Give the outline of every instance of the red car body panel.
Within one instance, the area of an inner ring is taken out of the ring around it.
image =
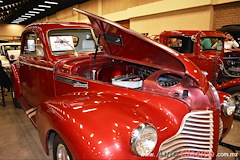
[[[201,86],[205,86],[207,82],[203,76],[203,75],[198,72],[197,68],[192,68],[192,64],[188,66],[188,60],[183,56],[181,56],[174,51],[158,43],[155,43],[141,35],[141,34],[136,32],[132,30],[129,30],[117,24],[112,26],[112,22],[108,20],[98,16],[81,10],[76,10],[79,12],[87,16],[91,22],[94,29],[96,35],[103,34],[100,38],[104,38],[103,37],[105,32],[111,35],[120,35],[123,37],[123,41],[127,41],[124,44],[125,47],[119,47],[103,40],[103,46],[108,54],[115,56],[119,59],[128,60],[132,61],[133,59],[139,61],[138,63],[146,62],[148,64],[157,65],[164,68],[166,65],[168,69],[178,70],[179,72],[183,71],[196,79],[201,85]],[[164,49],[164,51],[158,49],[160,48]],[[134,44],[130,43],[134,40]],[[180,65],[177,61],[181,61]]]
[[[219,90],[223,90],[227,88],[231,88],[229,87],[240,85],[240,78],[236,78],[236,79],[231,80],[224,83],[216,86],[216,89]]]
[[[84,11],[77,10],[88,16],[97,35],[100,35],[100,41],[104,49],[95,56],[94,53],[81,53],[77,56],[73,53],[61,55],[54,55],[50,45],[49,35],[51,31],[67,29],[91,29],[90,25],[79,23],[44,23],[28,25],[22,35],[22,44],[26,44],[24,37],[33,31],[42,42],[44,50],[44,56],[34,56],[26,54],[24,46],[22,46],[19,61],[13,64],[14,90],[16,97],[37,129],[42,143],[46,152],[51,148],[52,136],[56,134],[60,135],[68,147],[74,159],[156,159],[167,141],[174,140],[183,130],[190,115],[198,119],[197,113],[203,113],[204,120],[211,114],[209,125],[212,126],[211,131],[206,130],[212,137],[210,148],[212,152],[217,153],[219,130],[219,102],[215,90],[208,83],[205,77],[193,63],[170,48],[153,42],[141,35],[105,19]],[[156,127],[158,138],[157,144],[150,157],[139,157],[131,151],[130,142],[133,130],[143,123],[149,123]],[[135,75],[140,73],[149,75],[144,78],[142,87],[135,89],[113,85],[111,82],[114,77],[124,75]],[[177,80],[173,85],[165,82],[165,78]],[[163,77],[163,83],[171,86],[160,85],[159,77]],[[183,138],[188,148],[193,145]],[[177,145],[177,140],[172,142]],[[197,140],[196,144],[201,145]]]
[[[201,50],[201,38],[208,37],[213,37],[225,39],[225,35],[223,33],[214,31],[203,31],[183,30],[179,30],[175,31],[165,31],[160,34],[161,35],[157,37],[159,41],[157,42],[167,45],[169,44],[169,38],[174,37],[193,37],[194,39],[192,52],[186,53],[181,53],[195,63],[200,69],[207,72],[207,79],[215,86],[218,91],[223,91],[225,89],[230,87],[239,85],[240,83],[240,79],[238,78],[231,80],[221,84],[218,84],[217,81],[218,77],[217,76],[220,69],[220,64],[222,64],[221,60],[222,61],[224,57],[223,48],[220,50]],[[222,119],[223,120],[223,124],[224,126],[222,138],[227,135],[227,134],[230,130],[232,125],[233,117],[231,116],[224,116],[222,112],[221,120]],[[219,95],[222,100],[221,101],[223,102],[226,96],[226,93],[220,92],[219,93]]]
[[[222,60],[225,55],[223,53],[223,49],[218,51],[216,50],[211,50],[201,51],[201,47],[200,42],[201,38],[208,37],[216,37],[224,39],[225,35],[221,32],[213,31],[200,31],[182,30],[178,30],[176,31],[165,31],[160,34],[159,38],[159,42],[163,44],[168,45],[168,41],[169,37],[188,37],[195,36],[195,40],[193,48],[193,52],[184,54],[184,56],[185,56],[194,62],[200,69],[209,73],[207,76],[208,80],[213,83],[216,88],[218,88],[218,90],[222,90],[230,87],[235,86],[240,84],[240,82],[238,78],[231,80],[228,81],[218,86],[217,82],[217,78],[218,78],[216,74],[218,73],[220,69],[219,64],[221,64],[220,60]]]

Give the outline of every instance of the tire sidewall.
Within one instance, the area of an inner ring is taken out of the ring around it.
[[[70,158],[70,160],[73,160],[72,156],[67,146],[60,136],[58,135],[56,135],[54,139],[53,146],[53,160],[58,160],[57,157],[57,149],[58,145],[62,144],[63,145],[64,145]]]
[[[225,92],[226,92],[232,95],[238,93],[240,94],[240,86],[234,86],[232,87],[231,87],[225,90]],[[239,120],[240,120],[240,113],[239,115],[235,115],[234,113],[234,119]],[[238,107],[239,110],[239,106],[235,106]]]

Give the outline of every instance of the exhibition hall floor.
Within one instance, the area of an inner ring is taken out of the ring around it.
[[[46,156],[44,151],[39,140],[38,133],[29,120],[22,109],[14,108],[11,100],[11,96],[8,91],[6,98],[6,105],[4,108],[0,103],[0,160],[47,160],[52,159],[51,156]],[[223,141],[231,144],[240,146],[240,121],[234,120],[233,127],[229,134],[225,137]],[[231,157],[229,156],[235,156],[229,154],[233,152],[225,147],[219,146],[218,152],[221,157],[217,157],[217,160],[234,160],[239,158]]]

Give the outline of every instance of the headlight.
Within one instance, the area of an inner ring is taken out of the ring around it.
[[[227,96],[224,101],[222,105],[222,108],[224,115],[228,116],[233,114],[235,110],[236,106],[235,105],[235,101],[233,97],[229,96]]]
[[[154,149],[156,145],[157,141],[158,138],[156,129],[151,125],[147,123],[144,123],[142,124],[132,132],[131,144],[131,148],[134,153],[138,156],[149,156],[150,154]]]

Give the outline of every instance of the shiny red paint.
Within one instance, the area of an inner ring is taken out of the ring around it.
[[[193,41],[193,48],[192,52],[184,53],[180,51],[178,51],[195,63],[201,70],[206,72],[208,73],[206,77],[215,86],[218,91],[223,91],[230,87],[239,85],[240,84],[240,80],[239,78],[233,79],[221,84],[218,84],[218,79],[219,79],[218,75],[220,71],[220,66],[224,60],[224,56],[228,56],[223,53],[223,48],[220,50],[203,50],[201,47],[201,39],[204,38],[221,38],[222,40],[226,37],[223,33],[215,31],[204,31],[184,30],[178,30],[174,31],[166,31],[162,32],[159,36],[153,38],[158,38],[158,42],[169,46],[169,42],[170,38],[187,37]],[[222,138],[227,135],[231,128],[232,124],[233,117],[231,116],[225,116],[224,117],[223,112],[221,117],[223,121],[224,125],[223,134]],[[219,96],[220,96],[222,103],[225,98],[226,94],[227,93],[219,92]],[[186,45],[188,44],[184,44],[182,45]]]
[[[42,41],[44,52],[44,56],[34,56],[26,54],[23,45],[19,61],[13,64],[13,74],[16,97],[37,129],[42,144],[47,154],[53,143],[53,136],[57,134],[60,135],[68,147],[74,159],[158,159],[158,155],[165,141],[175,135],[185,124],[186,115],[202,111],[207,112],[212,110],[213,142],[211,150],[215,153],[217,152],[219,131],[219,102],[214,89],[208,83],[205,77],[197,67],[190,61],[173,50],[163,45],[155,43],[143,36],[130,30],[124,28],[110,21],[87,12],[79,10],[82,14],[87,15],[91,22],[96,35],[100,35],[100,41],[104,50],[98,53],[95,59],[94,53],[80,53],[77,58],[73,53],[62,55],[53,55],[49,45],[48,34],[50,30],[65,29],[78,29],[87,28],[91,29],[90,25],[79,23],[44,23],[28,25],[22,35],[22,44],[26,44],[24,39],[28,32],[35,32],[38,38]],[[133,130],[143,123],[149,123],[156,127],[158,138],[157,144],[150,157],[139,157],[132,152],[130,146],[130,141]],[[119,75],[141,75],[142,75],[143,84],[141,88],[133,89],[118,86],[111,84],[111,79]],[[160,85],[159,77],[178,80],[175,85],[167,86]],[[112,40],[105,37],[111,35],[117,35],[121,38],[113,42],[108,42]],[[191,142],[186,141],[186,147],[192,147]],[[115,45],[120,39],[124,43],[120,45]]]
[[[217,79],[216,74],[217,74],[219,70],[219,66],[218,65],[220,64],[219,59],[223,59],[223,50],[208,50],[202,51],[200,47],[201,46],[200,42],[201,38],[208,37],[215,37],[224,38],[225,36],[221,32],[211,31],[190,31],[186,30],[186,31],[181,30],[179,31],[165,31],[161,33],[159,38],[159,42],[163,44],[168,45],[168,41],[170,37],[188,37],[190,38],[194,36],[195,40],[195,42],[193,42],[193,48],[192,52],[184,53],[180,51],[180,53],[182,53],[188,58],[194,62],[200,69],[207,72],[208,74],[207,76],[208,80],[216,86],[217,85],[216,81]]]
[[[225,39],[225,35],[221,32],[215,31],[203,31],[183,30],[178,30],[174,31],[165,31],[160,34],[158,42],[162,44],[168,45],[168,42],[169,38],[174,37],[189,37],[189,38],[194,36],[195,40],[195,42],[193,42],[193,51],[188,53],[179,52],[191,60],[202,70],[207,72],[208,73],[207,77],[210,82],[219,90],[223,90],[228,88],[234,86],[240,85],[240,80],[236,78],[237,79],[232,79],[220,84],[217,82],[219,78],[218,74],[220,71],[220,67],[221,61],[224,61],[224,57],[228,57],[228,55],[223,53],[223,48],[220,50],[202,50],[201,47],[201,43],[200,45],[201,38],[206,38],[208,37],[215,38],[213,37]],[[239,55],[237,51],[239,50],[235,49],[233,50]],[[233,53],[230,54],[234,54],[234,51]]]

